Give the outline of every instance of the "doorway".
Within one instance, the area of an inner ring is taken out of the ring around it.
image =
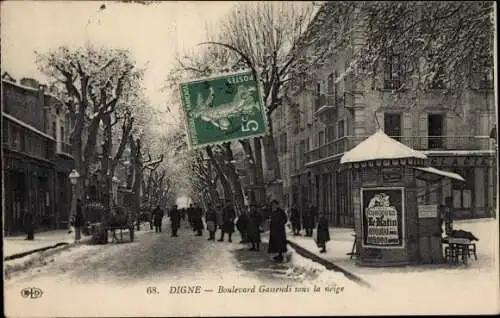
[[[444,122],[444,118],[442,114],[428,114],[428,127],[429,141],[428,146],[429,144],[429,149],[439,149],[443,148],[443,142]]]

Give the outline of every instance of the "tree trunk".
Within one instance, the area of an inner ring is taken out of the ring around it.
[[[233,201],[233,196],[231,188],[231,186],[224,173],[223,170],[217,161],[215,157],[211,148],[209,147],[205,147],[206,151],[208,156],[209,156],[211,163],[216,170],[217,174],[218,174],[218,178],[223,188],[224,195],[224,199]]]
[[[254,144],[255,164],[256,178],[254,184],[255,189],[254,190],[255,198],[256,202],[261,203],[265,202],[266,196],[264,180],[263,167],[262,146],[260,137],[254,139]]]
[[[105,115],[107,116],[103,116],[104,134],[104,142],[102,147],[101,170],[101,180],[104,180],[104,187],[102,188],[103,198],[103,204],[106,211],[111,211],[112,206],[111,202],[112,194],[112,176],[110,172],[111,165],[110,158],[111,160],[112,142],[112,132],[111,119],[110,115]]]
[[[269,134],[263,137],[263,145],[266,162],[267,169],[272,171],[272,180],[266,180],[265,184],[268,184],[269,195],[271,195],[274,199],[283,200],[283,194],[281,174],[280,164],[277,150],[275,141],[273,137],[273,128],[272,123],[270,120],[268,124],[269,128]]]
[[[244,198],[241,183],[239,177],[233,164],[231,163],[234,159],[234,158],[230,143],[226,143],[224,146],[223,159],[229,163],[223,165],[225,172],[225,174],[231,182],[232,187],[233,191],[234,197],[233,197],[237,212],[239,215],[244,208]]]

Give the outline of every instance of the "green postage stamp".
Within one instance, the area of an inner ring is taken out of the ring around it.
[[[189,148],[195,148],[259,136],[265,135],[267,127],[266,114],[262,104],[257,81],[249,70],[248,72],[233,73],[216,77],[201,79],[180,84],[182,106],[186,122]]]

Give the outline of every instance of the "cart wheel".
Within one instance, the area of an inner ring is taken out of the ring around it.
[[[134,227],[132,227],[134,226],[130,227],[129,231],[130,235],[130,241],[133,242],[134,240]]]

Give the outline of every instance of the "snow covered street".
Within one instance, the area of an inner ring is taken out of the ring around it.
[[[102,246],[78,245],[49,257],[45,266],[39,266],[16,274],[5,282],[6,315],[36,316],[109,315],[199,315],[206,312],[228,315],[238,313],[244,303],[250,300],[259,302],[254,312],[270,314],[285,312],[291,308],[288,304],[296,298],[301,301],[317,295],[313,290],[314,285],[321,287],[321,293],[341,298],[348,294],[356,294],[363,288],[348,280],[340,273],[333,272],[291,251],[288,263],[276,264],[267,253],[267,245],[263,245],[260,252],[249,252],[247,246],[238,243],[239,235],[235,235],[232,243],[207,241],[207,237],[197,237],[183,226],[179,237],[170,237],[169,230],[159,233],[147,230],[139,232],[134,243],[110,244]],[[27,299],[20,296],[21,289],[29,287],[41,288],[43,295],[40,299]],[[171,293],[175,288],[177,293],[181,286],[199,286],[200,293],[190,294]],[[248,293],[230,292],[237,288],[252,288],[256,291]],[[192,306],[199,301],[203,301],[203,306]],[[279,299],[285,300],[281,306],[275,302]],[[342,301],[337,305],[344,306]],[[272,290],[278,288],[283,291]],[[218,293],[223,290],[228,292]]]

